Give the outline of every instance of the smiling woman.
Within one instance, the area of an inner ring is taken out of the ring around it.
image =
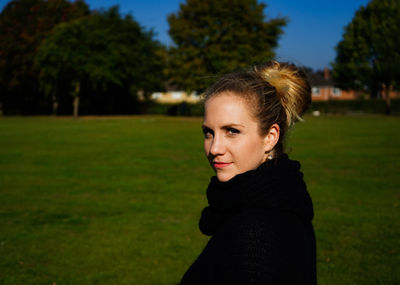
[[[311,199],[306,189],[299,163],[288,158],[284,151],[284,139],[287,131],[301,116],[309,105],[311,96],[310,87],[303,72],[293,65],[271,61],[264,65],[255,67],[250,71],[224,75],[205,92],[205,113],[203,126],[205,154],[216,174],[211,180],[207,190],[209,205],[203,210],[199,225],[201,231],[211,237],[206,247],[182,278],[181,284],[316,284],[316,275],[315,238],[312,224],[313,210]]]
[[[248,170],[255,169],[267,159],[268,154],[276,144],[279,137],[279,125],[272,126],[265,137],[259,134],[259,128],[257,120],[251,114],[246,102],[241,98],[229,92],[224,92],[219,95],[209,99],[206,104],[206,111],[203,126],[203,130],[205,134],[204,146],[206,154],[212,166],[215,170],[219,181],[227,181],[235,176]]]

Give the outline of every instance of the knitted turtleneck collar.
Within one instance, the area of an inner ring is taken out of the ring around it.
[[[311,199],[306,189],[306,186],[303,180],[303,175],[300,171],[300,163],[294,160],[290,160],[286,154],[283,154],[275,159],[266,161],[257,168],[238,175],[226,182],[220,182],[215,175],[212,177],[207,190],[207,196],[209,204],[203,211],[199,224],[200,230],[207,235],[213,235],[215,231],[231,217],[238,213],[248,209],[265,209],[289,212],[293,213],[304,220],[311,220],[313,217],[313,209]]]

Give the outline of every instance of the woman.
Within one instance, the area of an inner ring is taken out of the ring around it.
[[[216,174],[211,180],[207,190],[208,206],[203,210],[199,225],[201,231],[211,237],[204,250],[181,279],[182,284],[316,284],[316,275],[315,238],[312,224],[313,208],[297,161],[290,160],[283,150],[285,135],[290,127],[301,118],[311,100],[310,87],[304,74],[293,65],[272,61],[263,66],[255,67],[252,71],[229,74],[222,77],[205,92],[205,113],[203,125],[205,153]]]

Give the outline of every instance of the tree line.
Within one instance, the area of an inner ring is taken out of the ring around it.
[[[117,7],[96,11],[90,11],[87,4],[83,1],[70,2],[65,0],[15,0],[7,3],[0,16],[0,81],[1,94],[0,101],[4,114],[37,114],[44,113],[65,114],[78,113],[78,107],[84,114],[137,113],[137,93],[141,91],[147,93],[161,88],[163,81],[163,73],[164,47],[154,39],[153,31],[144,29],[131,15],[121,15]]]
[[[390,114],[390,92],[400,88],[400,39],[398,36],[400,32],[400,0],[372,0],[365,7],[363,6],[356,12],[352,20],[344,29],[343,38],[336,47],[336,56],[335,60],[332,64],[333,70],[333,76],[340,88],[358,90],[375,96],[380,93],[384,93],[384,97],[386,102],[386,114]]]
[[[242,68],[274,58],[279,39],[289,19],[285,17],[268,18],[265,13],[267,5],[256,0],[187,0],[181,4],[178,11],[168,16],[169,32],[173,44],[167,47],[158,42],[153,31],[142,26],[130,14],[122,15],[117,6],[101,10],[91,10],[83,0],[70,1],[64,0],[12,0],[2,10],[0,16],[0,112],[7,114],[122,114],[141,113],[143,104],[139,97],[148,98],[152,92],[173,89],[202,92],[219,74]],[[399,3],[395,0],[373,0],[365,7],[361,7],[350,24],[346,27],[342,41],[337,45],[337,56],[333,65],[333,74],[340,87],[371,92],[386,87],[386,91],[398,87],[399,54],[397,33],[399,28]]]

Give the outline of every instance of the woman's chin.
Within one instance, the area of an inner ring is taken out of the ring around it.
[[[216,175],[219,181],[222,182],[226,182],[233,178],[235,175],[228,173],[219,172],[217,171]]]

